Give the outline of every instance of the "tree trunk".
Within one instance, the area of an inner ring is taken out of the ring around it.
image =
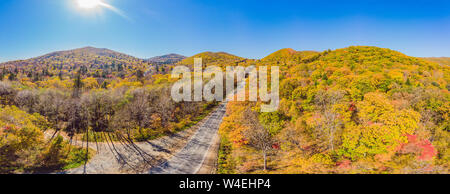
[[[267,156],[266,152],[263,152],[264,162],[264,171],[266,171],[267,167]]]

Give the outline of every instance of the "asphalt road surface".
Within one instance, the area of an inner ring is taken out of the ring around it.
[[[198,172],[203,163],[205,159],[209,149],[212,145],[214,143],[213,138],[217,135],[218,129],[220,125],[225,114],[226,108],[226,102],[224,102],[201,124],[196,132],[184,147],[170,159],[150,169],[149,172],[151,174],[194,174]]]
[[[93,149],[97,152],[87,165],[74,169],[62,173],[77,174],[153,174],[193,174],[200,173],[203,165],[207,156],[212,154],[210,148],[216,146],[219,127],[225,115],[227,103],[236,92],[245,90],[245,82],[241,82],[235,92],[227,96],[225,102],[223,102],[211,113],[203,120],[194,126],[179,133],[145,142],[129,142],[125,141],[117,142],[95,143],[90,143],[89,148]],[[76,145],[84,147],[85,142],[74,141]]]
[[[213,139],[216,135],[225,113],[226,105],[226,101],[219,106],[203,120],[192,127],[175,134],[144,142],[134,142],[122,141],[94,143],[89,142],[89,148],[96,152],[95,156],[84,166],[62,172],[64,174],[126,174],[171,173],[196,173],[200,168],[208,152],[208,148],[214,143]],[[72,144],[82,147],[87,147],[86,142],[74,140]]]

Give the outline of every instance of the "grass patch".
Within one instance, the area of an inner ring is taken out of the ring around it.
[[[83,148],[73,148],[69,154],[65,165],[62,169],[63,170],[67,170],[80,167],[80,166],[84,165],[86,158],[86,152],[87,150]],[[88,162],[95,154],[95,150],[89,149],[89,152],[87,160]]]
[[[221,140],[219,148],[218,157],[218,162],[217,173],[220,174],[232,174],[236,171],[234,171],[235,167],[235,163],[232,158],[231,156],[232,148],[231,142],[229,142],[227,138],[223,137],[221,137]]]

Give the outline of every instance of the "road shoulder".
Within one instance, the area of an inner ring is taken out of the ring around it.
[[[216,134],[213,140],[213,142],[206,155],[205,159],[202,164],[202,165],[198,171],[197,174],[216,174],[217,172],[218,151],[220,144],[220,136],[217,134]]]

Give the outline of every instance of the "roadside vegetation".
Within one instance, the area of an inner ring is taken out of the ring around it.
[[[216,65],[222,68],[236,65],[247,66],[280,65],[280,106],[277,112],[261,113],[259,109],[261,102],[230,102],[223,122],[219,130],[221,138],[217,173],[450,173],[450,128],[449,124],[450,96],[450,70],[444,59],[422,59],[408,56],[388,49],[359,46],[321,52],[282,49],[260,60],[246,59],[225,53],[206,52],[171,63],[154,63],[105,49],[87,48],[58,52],[27,60],[0,63],[0,173],[27,173],[56,172],[78,167],[84,163],[96,153],[88,147],[76,147],[73,141],[106,142],[120,141],[125,143],[150,140],[186,129],[203,119],[215,106],[217,102],[174,102],[170,96],[170,87],[176,80],[170,79],[168,74],[174,65],[192,66],[194,57],[202,57],[204,66]]]
[[[170,90],[173,82],[165,72],[169,71],[171,66],[162,64],[154,65],[126,55],[105,49],[88,48],[59,52],[28,60],[3,63],[0,67],[2,81],[0,81],[0,157],[0,173],[25,173],[58,171],[73,168],[83,164],[95,153],[86,146],[82,148],[73,145],[73,141],[108,142],[119,141],[127,143],[135,141],[147,141],[166,135],[176,133],[193,125],[201,120],[217,104],[213,102],[184,102],[176,103],[171,99]]]
[[[279,65],[282,72],[280,83],[280,109],[275,113],[259,113],[258,103],[240,102],[231,102],[220,129],[222,141],[219,154],[219,173],[450,173],[450,128],[449,124],[450,100],[450,69],[447,65],[408,56],[398,52],[383,48],[358,46],[318,53],[310,52],[297,52],[290,49],[284,49],[273,54],[260,61],[254,61],[254,65]]]

